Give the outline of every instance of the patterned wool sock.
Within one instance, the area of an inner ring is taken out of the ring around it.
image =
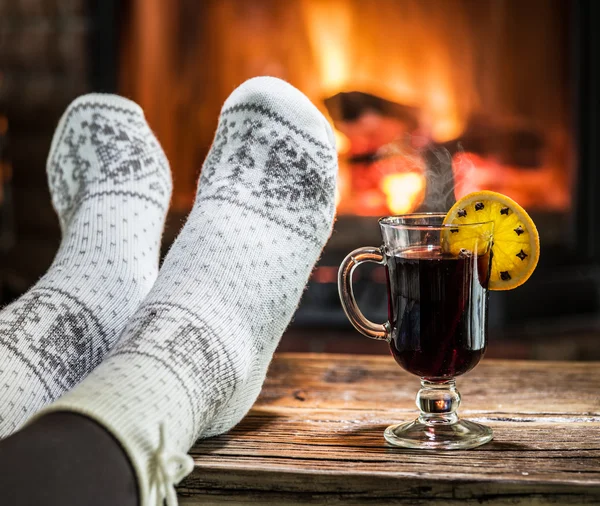
[[[191,214],[167,257],[152,291],[130,322],[116,347],[99,367],[77,387],[48,408],[45,412],[66,410],[85,414],[101,423],[121,442],[137,472],[142,505],[167,498],[169,504],[176,502],[173,487],[190,469],[190,460],[185,453],[197,438],[224,432],[241,420],[257,397],[276,346],[295,309],[314,264],[329,235],[333,221],[337,163],[332,130],[325,119],[301,92],[276,78],[254,78],[235,90],[223,107],[214,144],[203,167],[200,188]]]
[[[48,178],[54,207],[59,216],[63,239],[50,270],[25,294],[0,312],[0,437],[8,436],[33,413],[71,388],[99,364],[154,283],[158,272],[159,247],[165,215],[170,201],[171,185],[169,165],[139,106],[128,100],[117,96],[96,94],[80,97],[69,106],[59,123],[53,139],[47,165]]]

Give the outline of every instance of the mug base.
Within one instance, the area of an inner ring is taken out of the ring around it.
[[[492,428],[467,420],[459,420],[454,423],[435,424],[423,423],[418,419],[411,422],[389,426],[384,433],[385,440],[391,445],[406,448],[428,450],[460,450],[474,448],[489,442],[493,437]]]

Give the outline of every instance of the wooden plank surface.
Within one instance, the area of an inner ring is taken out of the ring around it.
[[[495,440],[482,447],[465,451],[415,451],[390,447],[381,434],[387,425],[414,418],[417,413],[414,400],[420,381],[402,370],[390,357],[308,354],[286,354],[275,357],[259,400],[244,421],[226,435],[199,442],[191,451],[196,463],[195,471],[178,487],[182,505],[241,504],[442,504],[451,506],[461,504],[600,504],[600,363],[505,361],[484,360],[475,370],[456,381],[463,398],[460,415],[492,426]]]

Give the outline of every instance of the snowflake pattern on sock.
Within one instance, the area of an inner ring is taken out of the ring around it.
[[[337,164],[337,158],[325,144],[300,131],[279,115],[262,106],[246,103],[244,107],[236,106],[223,110],[212,150],[203,167],[200,187],[203,199],[223,200],[261,214],[266,218],[291,228],[318,243],[318,230],[327,224],[336,204],[330,197],[335,191],[336,175],[319,169],[322,165],[331,166]],[[232,114],[252,114],[256,117],[238,120],[229,118]],[[293,135],[311,144],[313,149],[307,151]],[[251,203],[264,198],[264,207],[258,208]],[[224,147],[227,146],[227,155],[224,159]],[[260,151],[253,148],[257,145],[261,146]]]
[[[115,343],[126,323],[150,289],[157,275],[160,240],[171,191],[170,169],[157,141],[145,121],[142,110],[134,103],[120,97],[105,95],[89,95],[77,99],[67,110],[60,121],[54,136],[47,164],[48,177],[52,199],[60,221],[63,236],[59,250],[50,269],[27,293],[0,312],[0,394],[5,402],[0,405],[0,438],[18,428],[30,415],[74,386],[99,364]]]
[[[57,133],[56,148],[52,152],[48,165],[49,184],[55,208],[60,212],[61,222],[69,217],[84,200],[95,196],[120,194],[141,198],[164,210],[170,197],[171,187],[170,171],[164,169],[169,165],[158,142],[139,114],[132,114],[132,110],[101,103],[81,103],[70,108],[61,131]],[[132,182],[136,183],[135,191],[126,186]],[[112,116],[111,112],[119,112],[119,116]],[[97,166],[100,170],[90,170],[92,166]],[[92,114],[80,116],[89,110]]]

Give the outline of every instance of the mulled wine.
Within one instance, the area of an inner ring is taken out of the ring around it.
[[[494,235],[494,221],[484,221],[473,223],[448,223],[450,213],[416,213],[379,219],[383,242],[383,247],[362,247],[351,252],[341,263],[338,278],[338,286],[343,309],[355,328],[367,337],[388,342],[395,360],[404,369],[421,377],[421,386],[416,399],[421,414],[415,420],[389,426],[384,433],[385,440],[391,445],[419,449],[464,449],[476,447],[490,441],[494,435],[490,428],[468,420],[461,420],[456,413],[461,401],[454,378],[472,369],[484,355],[486,347],[488,287],[496,287],[490,277]],[[386,265],[389,318],[384,324],[372,322],[361,313],[353,293],[352,274],[355,268],[367,261]],[[494,194],[483,192],[486,199]],[[478,201],[473,206],[486,207]]]
[[[388,284],[388,304],[389,320],[392,328],[390,346],[392,354],[399,365],[413,374],[429,379],[444,379],[463,374],[472,369],[483,356],[486,348],[488,283],[490,264],[490,254],[476,255],[466,251],[458,257],[444,254],[439,246],[418,246],[386,255],[386,268]]]

